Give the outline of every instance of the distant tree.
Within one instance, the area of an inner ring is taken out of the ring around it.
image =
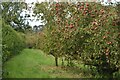
[[[27,4],[24,2],[3,2],[0,4],[0,8],[2,12],[1,14],[2,16],[2,20],[4,20],[6,24],[7,24],[11,26],[17,31],[25,32],[23,31],[31,27],[29,25],[28,23],[26,24],[25,25],[25,20],[23,20],[27,17],[30,17],[28,16],[25,17],[21,16],[21,12],[23,12],[23,9],[27,9]]]

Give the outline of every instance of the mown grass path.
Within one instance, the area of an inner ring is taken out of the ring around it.
[[[4,73],[3,76],[6,78],[73,78],[82,77],[82,74],[81,73],[77,74],[72,73],[72,71],[68,71],[60,67],[56,67],[54,61],[54,57],[53,57],[49,55],[44,54],[41,50],[31,49],[26,49],[22,51],[19,55],[15,56],[8,61],[4,63],[6,64],[3,65],[3,69]]]

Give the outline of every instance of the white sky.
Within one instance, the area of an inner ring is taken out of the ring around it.
[[[36,1],[40,2],[44,2],[46,0],[25,0],[27,3],[38,2]]]
[[[24,11],[20,14],[23,16],[25,16],[25,14],[29,14],[31,16],[28,18],[26,18],[26,24],[28,20],[29,23],[31,27],[32,25],[32,27],[36,25],[39,26],[37,25],[42,25],[43,24],[41,20],[39,20],[38,22],[37,17],[33,17],[32,15],[34,15],[32,8],[27,9],[29,10],[22,10]],[[27,2],[29,7],[31,6],[34,7],[34,5],[32,5],[29,3],[36,2],[36,0],[26,0],[26,4]],[[40,0],[42,2],[45,0]],[[31,20],[33,21],[30,21]]]

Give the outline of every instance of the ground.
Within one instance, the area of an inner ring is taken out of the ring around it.
[[[6,78],[85,78],[83,77],[88,78],[92,76],[87,69],[83,66],[82,65],[80,69],[79,69],[72,67],[64,67],[64,68],[60,66],[60,62],[59,61],[59,66],[57,67],[55,66],[54,57],[50,55],[47,55],[40,50],[34,49],[26,49],[24,50],[20,53],[21,54],[15,56],[8,61],[4,63],[3,68],[3,76]]]

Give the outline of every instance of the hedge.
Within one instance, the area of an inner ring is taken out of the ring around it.
[[[3,58],[2,57],[3,61],[3,62],[7,60],[14,55],[16,55],[17,54],[25,48],[25,45],[24,38],[13,29],[12,28],[11,26],[7,25],[3,22],[2,25],[2,50],[3,56],[2,54]]]

